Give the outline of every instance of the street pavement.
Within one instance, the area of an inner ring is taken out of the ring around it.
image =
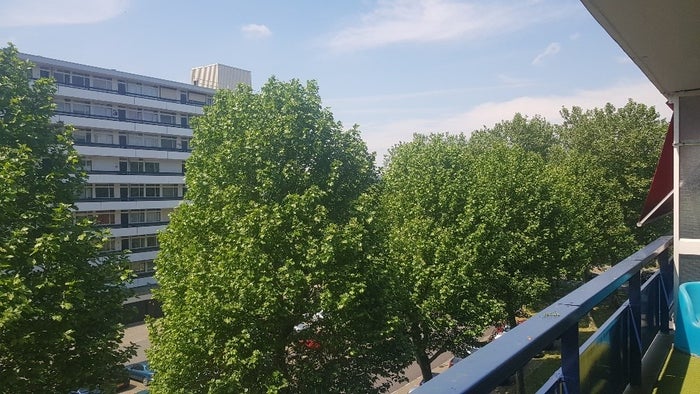
[[[150,342],[148,338],[148,333],[147,326],[143,324],[129,326],[125,329],[125,333],[122,342],[123,347],[131,343],[137,344],[137,354],[130,359],[129,363],[133,363],[146,361],[146,355],[145,351],[150,347]],[[131,379],[130,387],[126,390],[119,392],[123,394],[134,394],[146,388],[142,383]]]
[[[147,327],[144,323],[127,327],[122,341],[122,345],[127,345],[131,343],[137,344],[137,354],[130,359],[129,363],[133,363],[146,361],[146,351],[150,346]],[[391,387],[392,394],[407,394],[410,389],[419,385],[421,378],[420,368],[414,363],[404,371],[405,376],[409,379],[409,383],[399,383]],[[449,367],[449,362],[453,356],[449,353],[444,353],[435,360],[431,365],[434,373],[440,373]],[[124,394],[135,394],[145,388],[142,383],[132,380],[129,389],[121,392]]]

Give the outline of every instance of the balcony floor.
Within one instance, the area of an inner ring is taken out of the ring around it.
[[[698,393],[700,389],[700,357],[694,357],[672,348],[667,358],[664,366],[659,376],[656,386],[653,390],[653,393],[663,394],[668,393]]]

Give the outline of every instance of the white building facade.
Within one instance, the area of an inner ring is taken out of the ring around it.
[[[34,63],[33,78],[52,77],[57,81],[56,112],[52,120],[74,126],[74,143],[88,176],[87,184],[77,200],[77,216],[91,216],[101,226],[110,228],[112,236],[106,250],[112,251],[129,250],[131,266],[137,276],[131,287],[154,286],[154,261],[159,249],[157,233],[168,225],[170,212],[182,202],[185,191],[185,160],[190,156],[192,132],[190,125],[191,117],[203,114],[203,106],[210,104],[215,90],[203,87],[31,55],[22,54],[21,57]]]

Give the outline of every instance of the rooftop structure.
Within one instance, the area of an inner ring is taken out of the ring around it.
[[[193,68],[191,74],[191,78],[193,85],[214,89],[228,89],[235,90],[238,85],[242,83],[251,86],[251,72],[243,69],[228,66],[220,64],[211,64],[213,65],[202,66]]]

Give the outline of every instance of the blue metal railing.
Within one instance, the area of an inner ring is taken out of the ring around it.
[[[561,339],[561,367],[537,393],[580,393],[603,387],[604,392],[622,392],[627,385],[641,386],[642,357],[658,332],[668,332],[669,311],[672,305],[673,265],[669,255],[673,237],[667,236],[658,239],[570,293],[504,335],[442,373],[419,388],[414,393],[488,393],[524,366],[536,355],[557,339]],[[578,322],[596,306],[623,286],[627,287],[627,300],[579,349]],[[656,260],[660,269],[641,286],[641,269]]]

